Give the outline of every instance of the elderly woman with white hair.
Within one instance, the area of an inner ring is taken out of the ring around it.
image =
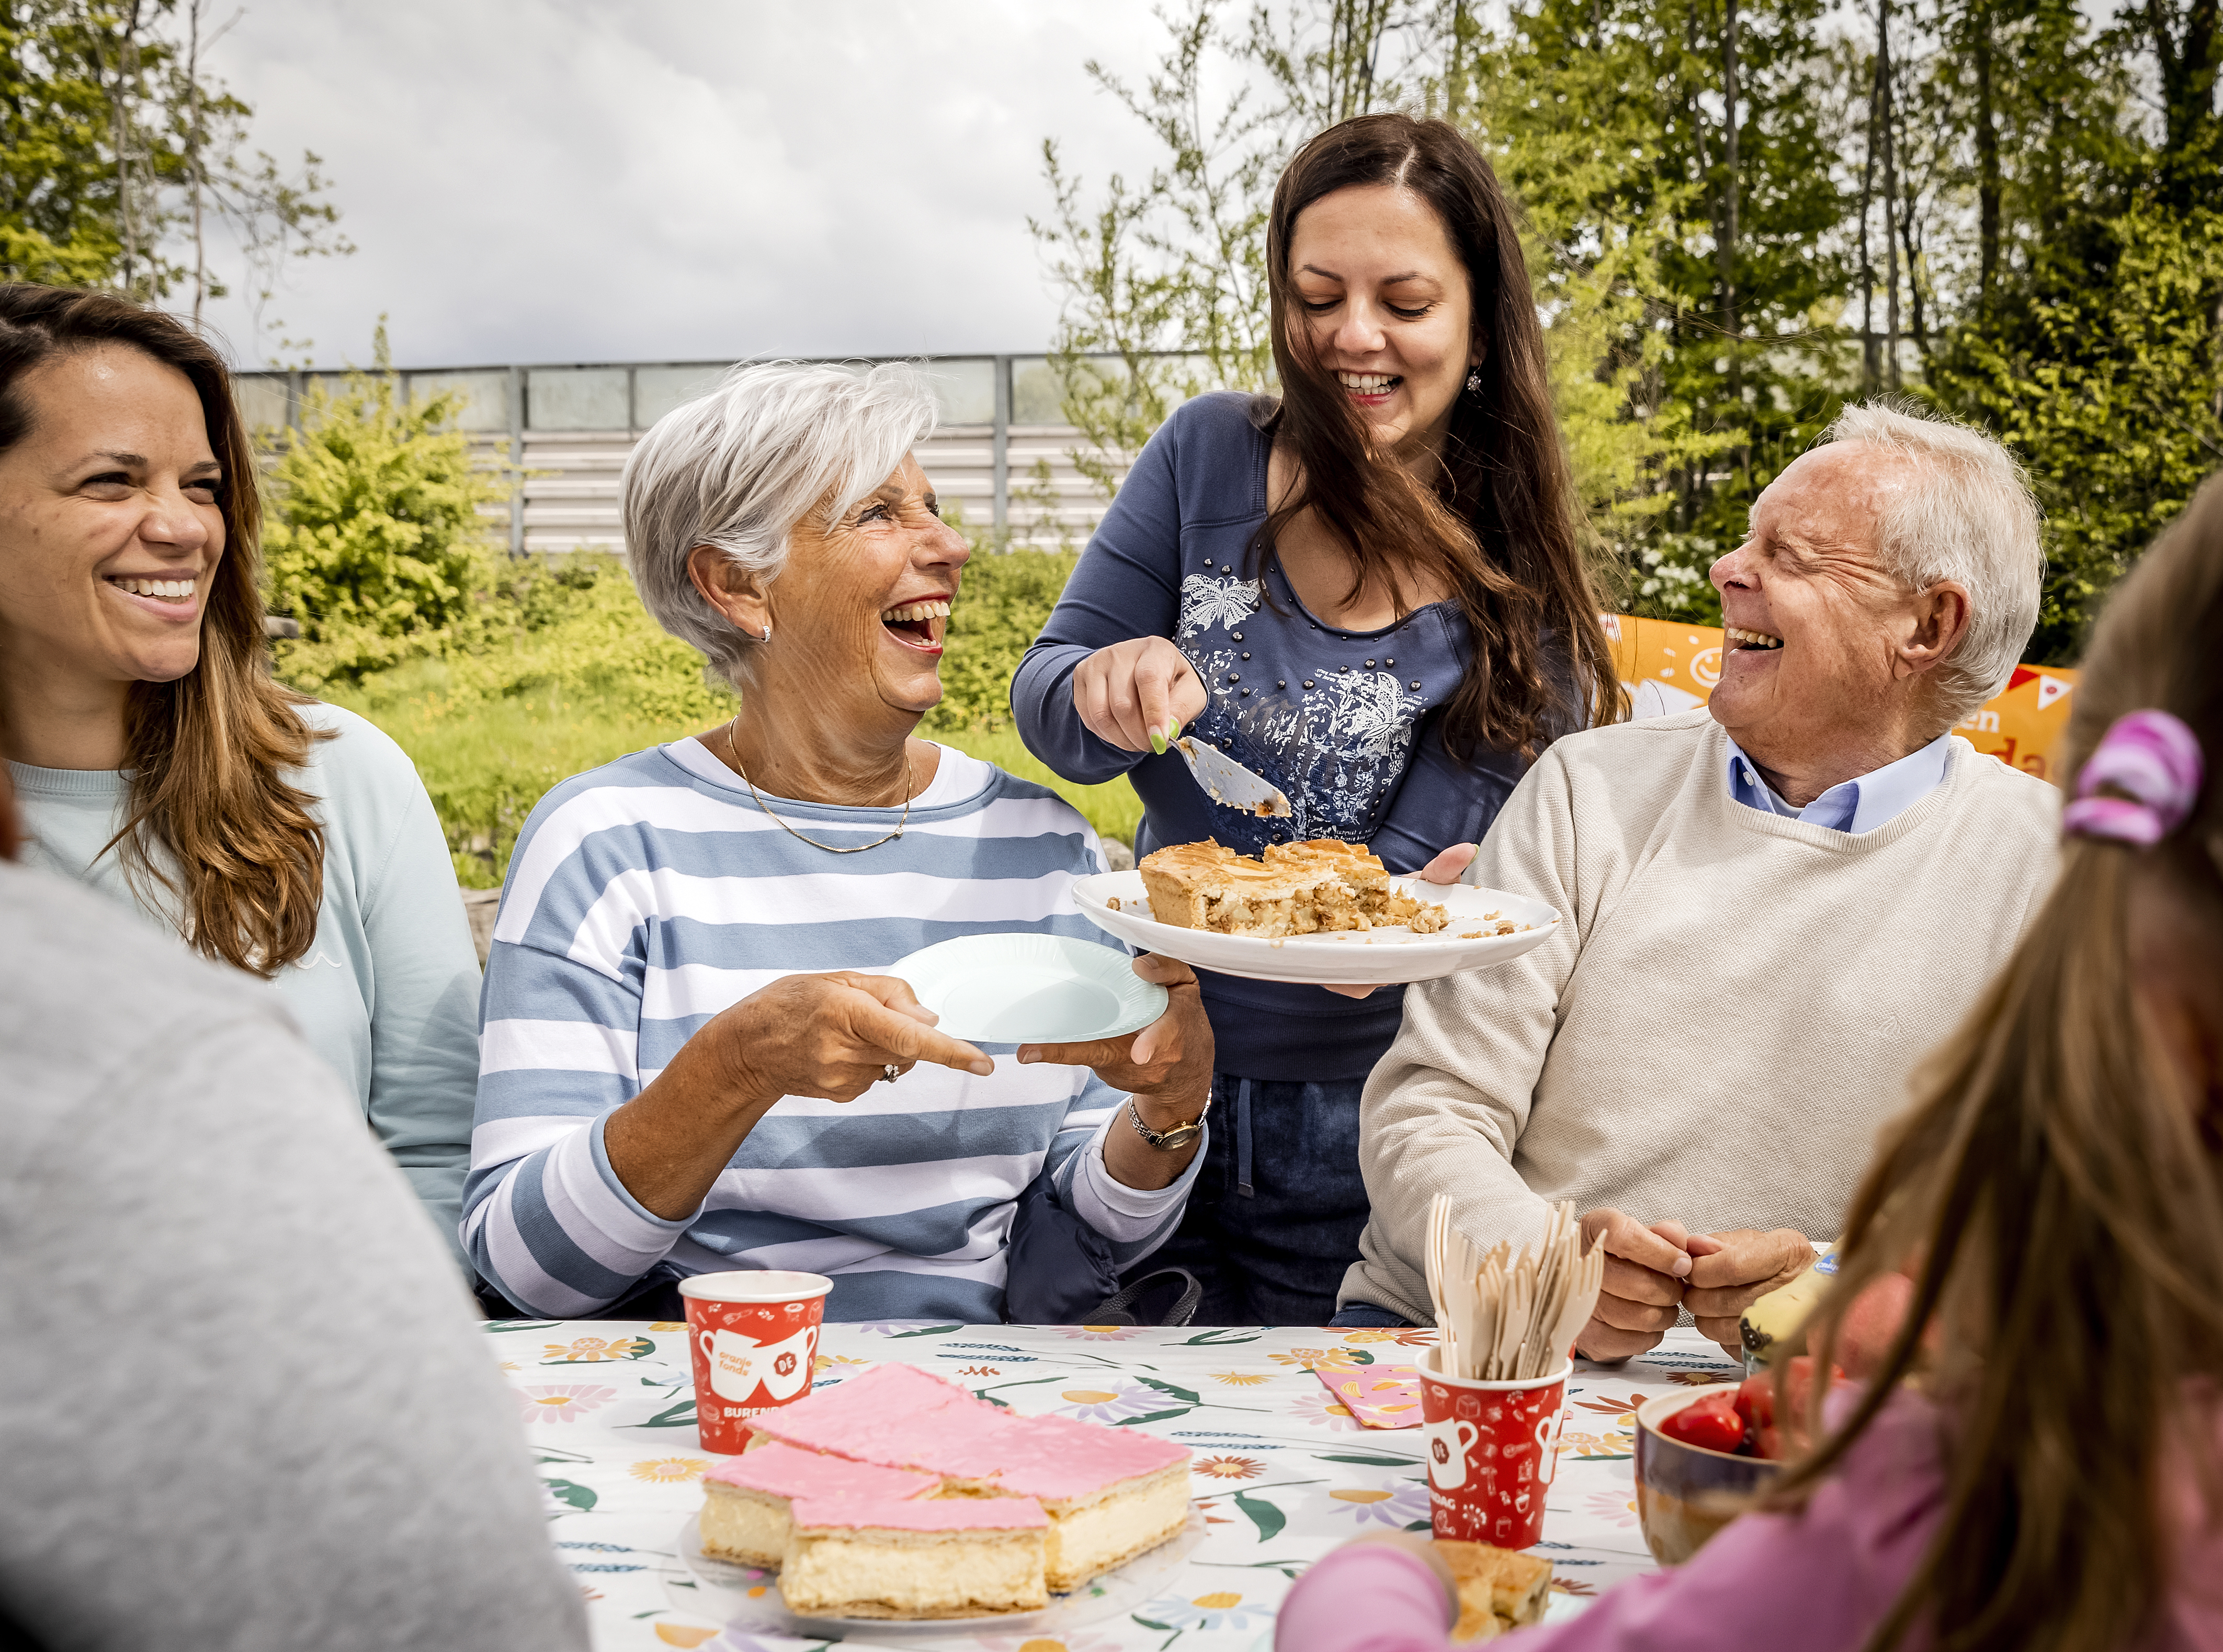
[[[913,373],[776,364],[738,370],[715,394],[672,412],[641,440],[622,483],[627,549],[642,599],[664,628],[696,646],[741,696],[732,721],[567,780],[540,801],[517,842],[485,976],[481,1078],[462,1233],[479,1270],[510,1302],[539,1315],[679,1318],[676,1280],[718,1268],[794,1268],[832,1277],[829,1319],[1003,1319],[1015,1216],[1023,1203],[1038,1234],[1032,1265],[1076,1276],[1032,1283],[1033,1296],[1090,1305],[1177,1224],[1203,1133],[1213,1048],[1192,974],[1169,960],[1138,958],[1135,973],[1170,989],[1170,1009],[1139,1034],[1081,1046],[975,1047],[939,1032],[904,982],[877,972],[923,946],[962,936],[1017,932],[1107,941],[1076,912],[1070,885],[1103,863],[1086,822],[1050,792],[913,733],[939,697],[943,633],[967,555],[910,450],[933,429],[933,404]]]
[[[1373,1216],[1342,1291],[1338,1324],[1384,1325],[1427,1318],[1421,1254],[1431,1196],[1449,1195],[1458,1226],[1483,1244],[1538,1238],[1551,1203],[1570,1198],[1609,1253],[1604,1296],[1577,1347],[1608,1360],[1648,1349],[1686,1308],[1702,1329],[1734,1351],[1743,1308],[1813,1264],[1810,1238],[1832,1238],[1880,1124],[1905,1103],[1911,1069],[1973,1006],[2041,900],[2055,865],[2057,804],[2050,786],[1980,753],[1950,731],[2006,683],[2037,619],[2042,566],[2036,509],[2015,460],[1983,434],[1880,406],[1846,410],[1824,443],[1790,464],[1755,501],[1748,540],[1714,564],[1728,641],[1709,707],[1563,737],[1523,779],[1479,848],[1466,880],[1546,900],[1562,915],[1554,937],[1513,964],[1410,988],[1399,1036],[1371,1075],[1362,1105],[1362,1159]]]

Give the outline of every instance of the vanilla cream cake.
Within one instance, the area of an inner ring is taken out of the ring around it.
[[[700,1521],[702,1548],[712,1556],[769,1569],[780,1567],[790,1542],[791,1503],[798,1498],[894,1500],[934,1495],[941,1483],[932,1474],[864,1464],[776,1444],[725,1460],[703,1476],[706,1500]]]
[[[1002,1494],[1030,1496],[1041,1504],[1049,1519],[1044,1563],[1050,1589],[1068,1591],[1174,1537],[1186,1524],[1189,1499],[1189,1450],[1132,1428],[1111,1428],[1053,1416],[1015,1420],[1020,1438],[989,1441],[985,1459],[976,1461],[967,1453],[956,1458],[960,1467],[981,1468],[999,1460],[993,1483]]]
[[[1143,858],[1139,867],[1155,921],[1178,927],[1267,938],[1401,925],[1417,933],[1432,933],[1446,926],[1449,916],[1440,905],[1422,902],[1395,887],[1382,862],[1362,847],[1328,838],[1267,846],[1260,861],[1244,857],[1212,841],[1162,848]]]
[[[753,1438],[742,1463],[776,1445],[937,1477],[942,1498],[1029,1498],[1040,1505],[1049,1519],[1043,1560],[1049,1589],[1065,1592],[1174,1536],[1187,1518],[1189,1451],[1131,1428],[1110,1428],[1056,1417],[1021,1417],[979,1399],[958,1385],[906,1365],[882,1365],[828,1391],[752,1419]]]
[[[986,1615],[1040,1608],[1048,1605],[1044,1555],[1049,1520],[1039,1503],[1021,1498],[882,1498],[831,1497],[793,1500],[791,1532],[778,1582],[788,1609],[803,1616],[931,1619]]]

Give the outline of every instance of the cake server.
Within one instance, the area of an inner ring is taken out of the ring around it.
[[[1182,736],[1171,742],[1207,796],[1222,806],[1237,809],[1261,817],[1288,817],[1293,811],[1284,793],[1214,747],[1193,736]]]

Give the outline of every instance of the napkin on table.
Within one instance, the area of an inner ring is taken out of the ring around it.
[[[1314,1368],[1314,1373],[1363,1426],[1382,1428],[1416,1428],[1421,1424],[1420,1374],[1416,1366],[1407,1365],[1378,1365],[1360,1368]]]

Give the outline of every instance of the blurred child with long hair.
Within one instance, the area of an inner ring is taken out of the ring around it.
[[[2223,1646],[2223,785],[2209,781],[2223,749],[2223,480],[2157,542],[2113,598],[2093,638],[2069,735],[2073,785],[2059,881],[2006,968],[1918,1081],[1917,1104],[1886,1132],[1847,1220],[1840,1277],[1809,1334],[1822,1366],[1832,1357],[1848,1304],[1894,1274],[1909,1308],[1866,1388],[1837,1390],[1817,1445],[1766,1500],[1683,1567],[1623,1584],[1574,1621],[1521,1637],[1535,1652],[1768,1645],[1873,1652],[2122,1652]],[[1380,1544],[1341,1549],[1301,1580],[1280,1615],[1281,1652],[1397,1652],[1445,1644],[1445,1584],[1413,1550]]]

